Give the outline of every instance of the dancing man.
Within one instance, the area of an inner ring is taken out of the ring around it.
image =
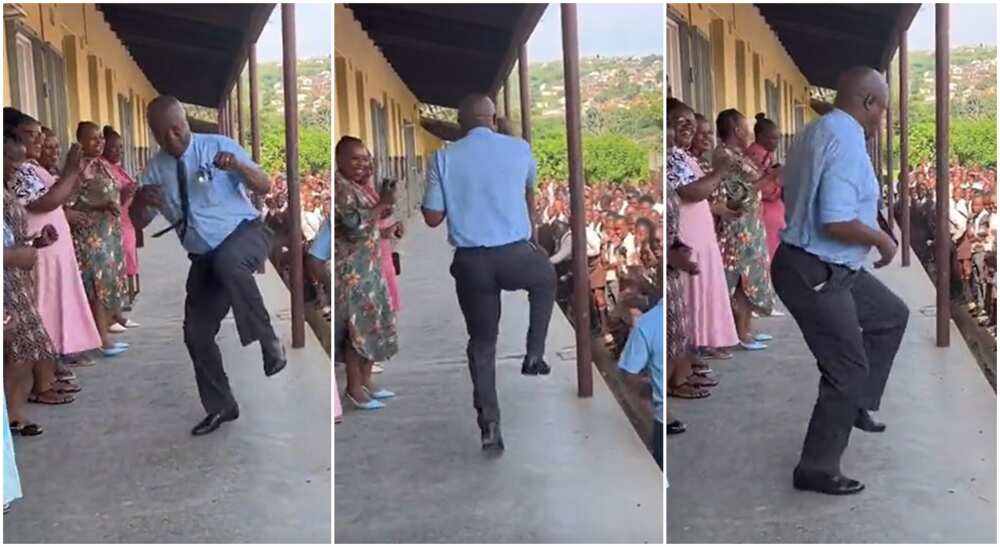
[[[887,106],[888,87],[884,78],[872,68],[856,67],[840,75],[834,110],[806,127],[791,148],[784,177],[787,227],[773,261],[772,274],[777,293],[800,328],[821,372],[818,396],[807,431],[801,457],[793,475],[794,488],[838,495],[859,493],[865,485],[841,474],[840,461],[853,426],[868,432],[882,432],[886,428],[868,413],[877,410],[894,360],[902,340],[910,313],[904,303],[864,267],[872,246],[881,254],[874,267],[888,266],[897,251],[894,238],[879,226],[880,187],[866,148],[866,136],[876,134]]]
[[[191,261],[186,287],[184,340],[194,365],[200,398],[208,416],[192,430],[192,435],[204,435],[215,431],[224,423],[238,418],[239,410],[224,369],[221,352],[215,340],[222,321],[232,308],[241,343],[245,346],[257,341],[261,345],[264,373],[271,377],[286,366],[285,349],[275,332],[253,275],[269,255],[272,233],[263,223],[249,196],[250,191],[263,195],[270,190],[270,179],[235,141],[222,135],[192,134],[183,107],[176,98],[161,95],[148,106],[148,124],[161,149],[149,162],[141,178],[142,185],[131,207],[140,230],[150,223],[158,211],[172,224],[153,238],[175,229]]]
[[[555,271],[545,254],[536,243],[534,228],[534,191],[536,164],[529,145],[523,139],[497,134],[495,105],[487,96],[473,95],[464,99],[459,106],[459,121],[465,136],[448,147],[435,152],[427,171],[427,186],[422,209],[425,221],[429,227],[437,227],[447,218],[448,240],[456,249],[450,271],[456,282],[456,291],[469,336],[467,352],[483,449],[498,453],[504,449],[495,381],[496,350],[501,309],[501,291],[529,290],[530,318],[527,340],[527,353],[522,365],[522,375],[548,374],[550,369],[543,359],[548,328],[554,304],[556,285]]]

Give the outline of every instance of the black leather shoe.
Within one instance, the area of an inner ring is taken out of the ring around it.
[[[522,375],[546,375],[550,374],[551,370],[550,368],[544,360],[540,358],[534,359],[525,358],[522,365]]]
[[[887,426],[883,423],[875,421],[867,410],[863,409],[859,409],[858,415],[853,426],[866,432],[879,433],[884,432]]]
[[[264,366],[264,372],[267,377],[271,377],[284,369],[287,364],[286,352],[282,343],[276,337],[268,342],[261,342]]]
[[[197,436],[207,435],[217,430],[223,423],[236,420],[239,416],[238,410],[230,412],[218,413],[211,413],[192,430],[192,435]]]
[[[666,424],[666,431],[667,435],[674,435],[681,434],[686,432],[686,425],[679,420],[674,420]]]
[[[501,452],[505,449],[499,423],[495,422],[488,422],[482,429],[482,447],[483,451]]]
[[[832,474],[821,471],[806,470],[796,466],[793,476],[793,484],[795,489],[817,492],[832,495],[849,495],[858,493],[865,489],[865,485],[859,481],[837,474]]]

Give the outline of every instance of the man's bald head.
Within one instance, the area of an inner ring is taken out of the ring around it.
[[[152,132],[157,143],[172,156],[179,158],[187,148],[191,139],[190,129],[184,108],[177,98],[167,95],[161,95],[152,101],[147,108],[147,118]]]
[[[478,127],[487,127],[494,130],[496,126],[496,109],[492,100],[487,96],[480,94],[473,94],[465,97],[459,104],[459,112],[458,116],[460,125],[465,132]]]
[[[875,69],[865,66],[856,66],[845,71],[838,77],[835,106],[839,109],[851,114],[865,129],[869,134],[873,134],[879,127],[888,104],[888,84],[884,76]]]

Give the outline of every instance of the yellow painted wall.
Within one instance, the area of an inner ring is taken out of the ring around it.
[[[26,12],[23,22],[34,35],[55,48],[63,56],[66,72],[69,128],[72,133],[79,121],[92,121],[101,125],[111,125],[120,131],[118,95],[133,99],[134,142],[136,147],[148,149],[151,145],[145,117],[145,106],[159,94],[141,71],[94,4],[15,4]],[[11,104],[9,75],[4,85],[4,104]],[[8,53],[4,48],[4,66],[6,72]]]
[[[373,135],[370,102],[373,99],[386,108],[388,131],[389,155],[395,158],[404,156],[404,142],[403,131],[404,123],[414,123],[416,155],[426,159],[432,151],[442,146],[443,142],[422,128],[420,124],[419,101],[406,86],[355,18],[349,8],[337,3],[334,7],[335,64],[335,82],[336,107],[334,111],[334,143],[345,135],[357,136],[370,146]]]
[[[784,134],[794,133],[794,107],[796,99],[804,108],[804,124],[817,117],[810,107],[810,85],[759,12],[752,4],[669,4],[670,12],[697,29],[710,39],[712,51],[712,68],[715,90],[715,106],[717,111],[735,107],[751,118],[758,112],[766,112],[765,79],[775,82],[781,94],[781,129]],[[755,55],[760,59],[760,81],[755,83],[753,64]],[[743,48],[743,71],[737,66],[738,46]]]

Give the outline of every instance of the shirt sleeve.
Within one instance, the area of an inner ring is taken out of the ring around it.
[[[855,179],[851,172],[854,165],[854,159],[844,152],[835,140],[827,145],[826,152],[819,157],[824,158],[820,177],[818,193],[819,219],[822,224],[853,221],[859,219],[861,197],[859,185],[863,182]]]
[[[618,368],[631,374],[639,374],[646,368],[651,356],[650,348],[642,329],[636,327],[630,334],[623,350],[618,364]]]
[[[528,175],[526,181],[526,188],[534,188],[536,184],[537,170],[537,163],[535,159],[531,153],[529,147],[529,168]]]
[[[422,207],[427,210],[442,213],[446,212],[446,207],[441,180],[441,175],[439,167],[440,161],[440,151],[433,153],[430,159],[427,171],[425,196],[423,200]]]
[[[329,262],[331,259],[332,233],[332,224],[331,219],[327,217],[317,233],[310,246],[309,254],[322,262]]]

